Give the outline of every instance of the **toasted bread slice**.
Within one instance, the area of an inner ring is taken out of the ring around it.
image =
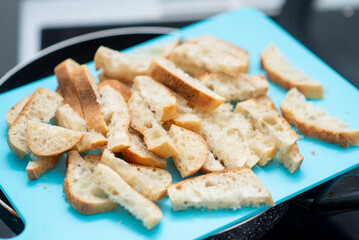
[[[198,80],[191,77],[180,69],[176,67],[173,63],[163,58],[158,58],[152,62],[151,69],[151,76],[157,81],[165,85],[184,98],[190,102],[197,106],[205,109],[210,110],[216,109],[219,105],[225,101],[225,99],[209,89],[203,85]]]
[[[200,135],[181,127],[174,125],[172,125],[169,131],[169,135],[170,135],[178,151],[178,155],[172,157],[178,170],[183,178],[190,176],[200,170],[207,158],[207,145]]]
[[[359,145],[359,129],[349,129],[348,124],[340,120],[336,117],[332,117],[323,109],[315,107],[310,101],[306,101],[305,96],[296,89],[290,89],[280,107],[284,118],[290,123],[295,125],[298,130],[306,136],[317,137],[325,141],[332,143],[337,143],[343,147],[347,147],[350,145]]]
[[[168,58],[173,62],[180,68],[187,70],[193,70],[189,74],[196,76],[200,71],[212,73],[213,72],[220,72],[225,73],[234,77],[238,75],[241,72],[248,72],[248,61],[244,61],[240,58],[233,54],[228,52],[212,46],[208,46],[200,44],[196,44],[192,42],[186,42],[176,47],[169,53]]]
[[[156,201],[161,200],[166,194],[168,187],[172,182],[171,174],[164,170],[158,168],[134,164],[130,164],[119,158],[116,158],[114,154],[105,148],[101,159],[101,163],[107,165],[120,175],[125,181],[140,193],[151,200]]]
[[[148,76],[138,76],[134,78],[134,83],[132,88],[138,91],[144,100],[149,106],[151,110],[155,112],[156,118],[163,121],[167,121],[171,119],[176,118],[178,115],[177,101],[175,96],[163,85],[157,82]]]
[[[71,75],[74,69],[80,66],[78,63],[71,59],[66,59],[55,67],[54,71],[58,82],[59,88],[58,86],[59,93],[64,99],[64,103],[66,103],[70,105],[76,113],[77,112],[82,118],[84,117],[81,106],[79,97],[78,97],[75,86],[74,80],[73,80]]]
[[[102,134],[95,132],[85,132],[84,135],[83,139],[74,147],[74,149],[81,153],[86,151],[91,150],[97,149],[103,147],[107,145],[108,141]]]
[[[125,100],[126,101],[128,101],[132,93],[132,92],[129,87],[117,80],[109,79],[102,81],[101,82],[98,86],[99,91],[102,87],[103,87],[107,85],[111,86],[114,89],[120,93]]]
[[[141,220],[143,224],[147,229],[151,229],[155,227],[162,218],[162,213],[160,209],[151,201],[139,193],[123,180],[121,176],[114,171],[109,167],[105,165],[100,163],[96,167],[94,172],[92,178],[95,182],[97,184],[103,189],[110,199],[116,202],[122,206],[135,216],[137,219]]]
[[[115,152],[119,152],[126,148],[130,147],[130,137],[128,132],[128,128],[130,123],[130,114],[128,106],[125,100],[120,93],[113,88],[109,85],[100,88],[101,97],[100,102],[105,121],[109,124],[109,131],[107,135],[108,139],[108,147],[111,151]]]
[[[31,96],[31,94],[30,94],[17,103],[6,113],[5,117],[6,123],[7,121],[8,128],[10,128],[19,114],[22,110],[25,105],[30,98]]]
[[[189,179],[173,184],[168,188],[168,194],[171,201],[173,210],[183,210],[189,207],[215,209],[236,209],[249,206],[257,207],[261,204],[264,204],[272,206],[274,205],[273,199],[268,191],[263,185],[259,179],[250,169],[242,168],[233,169],[212,173]]]
[[[138,92],[134,92],[131,97],[128,103],[131,114],[131,125],[144,136],[144,140],[148,148],[148,150],[154,153],[158,156],[162,158],[166,158],[172,156],[177,155],[177,151],[174,145],[172,140],[169,136],[167,132],[162,127],[160,122],[155,118],[154,114],[148,107]]]
[[[27,175],[30,180],[38,179],[38,178],[49,170],[55,167],[57,164],[60,158],[61,154],[53,156],[46,157],[38,156],[33,153],[32,152],[30,157],[31,159],[26,167],[26,169]]]
[[[278,111],[266,105],[260,104],[255,99],[251,99],[246,101],[238,103],[235,109],[235,112],[239,112],[246,116],[256,128],[263,132],[264,134],[272,137],[274,141],[280,152],[281,160],[285,167],[291,166],[287,168],[292,174],[294,169],[298,170],[302,162],[303,158],[299,153],[300,150],[296,151],[294,146],[296,143],[298,136],[285,119],[280,115]],[[284,157],[288,155],[288,158]]]
[[[56,126],[51,125],[44,123],[28,120],[27,125],[28,143],[31,150],[34,154],[41,156],[53,156],[58,155],[74,147],[77,143],[81,141],[84,136],[84,133],[71,130]]]
[[[225,170],[225,167],[222,165],[220,160],[214,156],[212,152],[208,150],[207,157],[205,162],[201,168],[200,171],[202,173],[209,173],[216,172],[220,171]]]
[[[98,101],[100,99],[100,95],[96,85],[96,81],[86,66],[87,65],[82,65],[74,69],[71,76],[75,84],[76,90],[79,97],[82,109],[86,122],[87,129],[90,131],[93,130],[102,134],[105,135],[107,134],[108,130],[106,123],[104,119],[101,111],[101,107]]]
[[[73,109],[69,104],[64,104],[58,108],[55,115],[57,124],[58,125],[62,127],[76,131],[85,132],[86,130],[86,121],[75,111]]]
[[[249,69],[249,56],[247,51],[235,45],[221,39],[219,39],[215,37],[206,35],[202,35],[194,38],[190,38],[190,39],[186,41],[209,47],[218,49],[236,56],[240,60],[242,61],[240,72],[247,73]]]
[[[166,161],[160,158],[156,155],[149,151],[148,150],[143,140],[133,128],[129,128],[130,140],[130,147],[122,150],[121,154],[126,161],[131,163],[160,168],[165,168],[167,163]]]
[[[96,166],[101,160],[101,156],[97,155],[86,155],[84,159],[80,156],[78,152],[74,150],[72,150],[67,153],[67,166],[66,175],[63,184],[63,190],[65,194],[65,198],[72,207],[76,210],[84,214],[91,214],[110,211],[117,208],[117,204],[106,197],[106,195],[103,190],[99,187],[90,179],[94,170]]]
[[[270,44],[261,54],[261,64],[262,68],[266,71],[268,79],[274,83],[277,84],[286,89],[296,88],[306,96],[306,97],[310,98],[323,99],[323,88],[319,81],[310,77],[305,74],[291,63],[285,57],[274,44]]]
[[[241,100],[241,101],[259,97],[267,92],[269,84],[263,75],[250,75],[245,73],[241,73],[234,77],[223,73],[212,73],[204,75],[200,79],[201,83],[210,89],[222,96],[228,100]]]
[[[110,78],[119,80],[125,82],[132,82],[136,75],[149,75],[149,68],[153,57],[145,56],[140,56],[125,54],[115,50],[102,46],[100,46],[96,52],[94,60],[96,66],[96,70],[102,69],[105,75]]]
[[[7,141],[12,152],[14,152],[18,157],[22,159],[24,155],[29,153],[30,149],[28,145],[26,128],[27,130],[27,120],[33,120],[37,121],[48,122],[54,116],[57,109],[63,102],[63,98],[58,94],[48,89],[43,88],[39,88],[33,93],[28,101],[25,105],[20,113],[9,130],[8,133]]]

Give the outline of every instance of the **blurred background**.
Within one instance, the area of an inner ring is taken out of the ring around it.
[[[112,28],[140,26],[155,26],[179,28],[221,12],[242,6],[252,6],[260,9],[268,15],[345,78],[359,88],[359,0],[133,0],[129,1],[119,0],[0,0],[0,78],[15,65],[30,59],[39,51],[55,43],[83,34]],[[284,216],[278,220],[269,219],[270,225],[260,238],[269,239],[359,239],[359,209],[352,209],[348,212],[314,214],[311,210],[299,208],[294,199],[287,203]],[[23,224],[11,224],[3,222],[6,211],[0,208],[0,238],[13,236],[23,230]],[[237,235],[225,239],[238,239],[243,229],[239,228]],[[358,180],[348,186],[358,186]],[[0,190],[0,199],[6,200]],[[307,198],[301,196],[299,200]]]

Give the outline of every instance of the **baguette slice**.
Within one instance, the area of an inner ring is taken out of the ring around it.
[[[108,130],[106,123],[104,119],[101,111],[101,107],[99,103],[100,96],[99,92],[97,88],[96,81],[88,69],[86,65],[82,65],[74,69],[71,76],[73,78],[78,96],[79,96],[82,109],[86,122],[87,129],[90,131],[92,130],[100,133],[105,136],[107,134]]]
[[[242,61],[242,66],[241,64],[240,72],[244,72],[244,73],[248,72],[249,68],[249,57],[248,52],[241,48],[228,42],[221,39],[216,38],[216,37],[205,35],[201,36],[200,36],[187,40],[187,42],[190,42],[209,47],[218,49],[236,56],[237,57]]]
[[[151,229],[155,227],[162,218],[162,213],[160,209],[151,201],[139,193],[123,180],[120,175],[119,175],[109,167],[100,163],[97,166],[92,176],[93,181],[101,187],[109,197],[112,200],[116,202],[122,206],[135,216],[137,219],[141,220],[143,224],[147,229]]]
[[[57,164],[60,158],[61,154],[53,156],[46,157],[38,156],[33,153],[32,152],[30,157],[31,159],[26,167],[26,169],[27,175],[30,180],[38,179],[38,178],[49,170],[55,167]]]
[[[337,143],[343,147],[349,147],[349,145],[359,145],[359,130],[357,129],[352,130],[348,128],[348,124],[340,120],[336,117],[331,117],[324,109],[316,108],[312,102],[306,101],[305,96],[296,89],[291,89],[287,94],[283,102],[280,107],[284,118],[290,123],[295,125],[298,130],[306,136],[317,137],[325,141],[332,143]]]
[[[219,105],[225,101],[225,99],[209,89],[203,85],[198,80],[191,77],[180,69],[176,67],[173,63],[163,58],[158,58],[152,62],[151,69],[151,76],[157,81],[165,85],[181,96],[193,104],[205,109],[210,110],[216,109]]]
[[[134,164],[130,164],[119,158],[116,158],[114,154],[109,151],[110,150],[105,149],[101,159],[101,163],[107,165],[120,175],[125,181],[140,193],[146,197],[153,201],[157,201],[162,199],[166,194],[168,186],[172,183],[172,179],[170,173],[162,169]]]
[[[291,63],[285,57],[274,44],[270,44],[261,54],[261,67],[265,70],[270,81],[281,86],[286,89],[296,88],[306,96],[306,97],[310,98],[323,99],[323,88],[319,81],[310,77],[305,74]]]
[[[12,152],[14,152],[21,160],[24,156],[24,155],[29,153],[30,149],[28,145],[26,128],[27,130],[27,120],[31,120],[44,122],[48,122],[54,116],[57,109],[63,102],[63,98],[58,94],[48,89],[43,88],[39,88],[33,93],[28,101],[25,105],[20,113],[9,130],[8,133],[7,141]]]
[[[130,147],[130,137],[128,132],[128,128],[130,123],[130,114],[128,106],[125,100],[120,93],[113,88],[109,85],[103,87],[100,89],[101,97],[100,101],[105,121],[109,124],[109,131],[107,135],[108,139],[108,149],[114,152],[119,152],[126,148]]]
[[[6,123],[7,121],[8,128],[10,128],[19,114],[22,110],[25,105],[30,98],[31,96],[31,94],[30,94],[17,103],[6,113],[5,117]]]
[[[162,127],[160,122],[155,118],[154,114],[148,107],[138,92],[134,92],[131,97],[128,103],[131,114],[131,124],[134,129],[138,131],[144,136],[144,140],[149,150],[158,156],[162,158],[166,158],[178,154],[176,149],[171,138],[169,137],[167,132]]]
[[[65,128],[70,129],[75,131],[84,132],[86,131],[86,121],[75,111],[73,109],[69,104],[64,104],[58,108],[55,115],[57,124],[58,125]]]
[[[170,120],[171,122],[172,123],[180,127],[182,127],[191,131],[198,134],[201,134],[202,125],[202,121],[199,117],[194,114],[190,113],[180,113],[178,117]]]
[[[274,204],[272,197],[256,175],[249,169],[242,168],[233,169],[212,173],[189,179],[173,184],[168,188],[168,194],[172,204],[173,210],[183,210],[189,207],[215,209],[231,209],[235,210],[242,207],[252,206],[257,207],[262,204],[273,206]]]
[[[105,80],[104,80],[98,85],[98,89],[101,90],[101,88],[107,85],[111,86],[114,89],[120,93],[125,100],[126,101],[128,101],[132,93],[132,92],[129,87],[128,87],[124,84],[117,80],[109,79]]]
[[[28,120],[27,124],[28,142],[30,148],[33,153],[40,156],[53,156],[58,155],[74,147],[77,143],[81,141],[84,136],[84,133],[71,130],[60,127],[47,124],[39,122]]]
[[[95,132],[85,132],[84,135],[83,139],[74,147],[74,149],[81,153],[86,151],[91,150],[97,149],[103,147],[107,145],[108,141],[102,134]]]
[[[229,100],[246,100],[258,97],[265,94],[268,90],[269,84],[263,75],[250,75],[245,73],[241,73],[234,77],[223,73],[212,73],[210,74],[206,74],[200,78],[201,83],[218,94]]]
[[[167,164],[168,163],[164,160],[160,158],[151,152],[147,150],[147,147],[144,142],[142,138],[138,135],[134,129],[130,128],[129,130],[130,138],[130,147],[122,150],[121,154],[126,161],[132,163],[137,164],[154,167],[161,168],[165,168]]]
[[[65,198],[74,209],[84,214],[91,214],[110,211],[117,208],[117,204],[106,197],[106,195],[103,190],[99,187],[90,179],[93,172],[96,166],[100,161],[101,157],[97,155],[86,155],[84,159],[81,157],[77,151],[72,150],[67,153],[67,166],[66,175],[63,184],[63,190],[65,194]]]
[[[178,67],[187,70],[192,70],[189,73],[194,75],[200,72],[204,73],[207,72],[222,72],[229,75],[235,77],[241,72],[248,72],[248,61],[244,61],[240,58],[233,54],[222,50],[212,46],[208,46],[200,44],[196,44],[191,42],[186,42],[174,48],[170,53],[168,57],[171,61],[175,63]]]
[[[156,118],[163,121],[167,121],[171,119],[176,118],[178,115],[177,101],[175,96],[163,85],[157,82],[150,77],[146,76],[138,76],[134,78],[134,83],[132,88],[138,91],[144,100],[149,106],[151,110],[155,112]]]
[[[76,90],[74,81],[71,75],[74,69],[80,66],[78,63],[71,59],[66,59],[55,67],[54,71],[58,82],[59,88],[58,86],[59,93],[64,99],[64,103],[66,103],[70,105],[76,113],[77,112],[82,118],[84,117],[81,106],[79,97],[78,96]]]
[[[173,159],[178,170],[183,178],[190,176],[200,170],[207,158],[207,145],[200,135],[181,127],[174,125],[172,125],[169,131],[169,135],[170,135],[178,151],[178,155],[173,156]]]
[[[208,173],[216,172],[220,171],[225,170],[225,167],[222,165],[220,160],[216,159],[212,152],[208,150],[207,157],[205,162],[202,167],[201,166],[200,172],[205,174]]]
[[[105,75],[110,78],[119,80],[125,82],[132,82],[136,75],[149,75],[149,68],[153,57],[140,56],[125,54],[115,50],[102,46],[100,46],[96,52],[94,60],[96,66],[96,70],[102,69]]]

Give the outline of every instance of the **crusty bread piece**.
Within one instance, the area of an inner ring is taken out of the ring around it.
[[[237,168],[233,169],[212,173],[189,179],[173,184],[168,188],[168,194],[171,201],[173,210],[183,210],[189,207],[215,209],[232,209],[234,210],[243,207],[252,206],[257,207],[261,204],[264,204],[272,206],[274,205],[273,199],[268,191],[263,185],[259,179],[250,169],[244,168]]]
[[[310,77],[305,74],[291,63],[285,57],[274,44],[270,44],[261,54],[261,64],[262,68],[266,71],[268,79],[286,89],[297,88],[301,92],[308,98],[316,98],[323,99],[323,88],[319,81]]]
[[[19,114],[22,110],[25,105],[30,98],[31,96],[31,94],[30,94],[17,103],[6,113],[5,117],[6,123],[7,121],[8,128],[10,128]]]
[[[151,201],[139,193],[123,180],[119,174],[118,174],[109,167],[105,165],[100,163],[96,167],[92,177],[95,183],[99,185],[103,189],[110,199],[116,202],[122,206],[135,216],[137,219],[141,220],[143,224],[147,229],[151,229],[156,226],[162,217],[162,213],[160,209]]]
[[[30,180],[38,179],[38,178],[49,170],[55,167],[57,164],[60,158],[61,154],[53,156],[44,157],[42,156],[38,156],[33,153],[31,153],[30,157],[31,159],[26,167],[26,169],[27,175]]]
[[[154,114],[148,107],[138,92],[134,92],[131,97],[128,103],[131,114],[131,125],[134,129],[138,131],[144,136],[144,140],[148,148],[148,150],[154,153],[161,158],[165,158],[176,155],[178,154],[172,140],[169,136],[167,132],[162,127],[160,122],[155,118]]]
[[[126,101],[128,101],[132,93],[132,92],[129,87],[117,80],[109,79],[105,80],[100,82],[102,83],[98,84],[98,88],[99,90],[103,87],[107,85],[111,86],[114,89],[120,93],[125,100]]]
[[[102,46],[100,46],[96,52],[94,60],[96,66],[96,70],[103,69],[105,75],[110,78],[119,80],[125,82],[132,82],[135,76],[140,75],[149,75],[149,67],[152,61],[152,57],[146,56],[140,56],[125,54],[115,50]]]
[[[298,130],[306,136],[317,137],[331,143],[337,143],[343,147],[347,147],[350,145],[359,145],[359,129],[349,129],[348,124],[340,120],[336,117],[332,117],[323,109],[315,107],[312,102],[306,101],[305,96],[296,89],[290,89],[280,107],[284,118],[290,123],[295,125]]]
[[[66,103],[70,105],[73,109],[76,112],[81,116],[79,117],[84,117],[83,114],[79,98],[76,91],[74,81],[71,75],[74,69],[80,66],[78,63],[71,59],[66,59],[55,67],[54,71],[58,82],[58,86],[59,93],[64,99],[64,103]]]
[[[63,98],[58,94],[48,89],[43,88],[39,88],[33,93],[28,101],[25,105],[20,113],[9,130],[7,140],[9,146],[12,152],[14,152],[21,160],[25,154],[28,154],[30,150],[28,145],[26,127],[27,129],[27,119],[32,120],[44,122],[48,122],[54,116],[57,109],[63,102]]]
[[[147,146],[145,144],[143,140],[133,128],[129,128],[130,140],[130,147],[122,150],[121,154],[126,161],[131,163],[160,168],[165,168],[167,163],[166,161],[158,157],[158,156],[147,150]]]
[[[77,143],[81,141],[84,136],[84,133],[75,131],[60,127],[51,125],[44,123],[28,120],[27,125],[28,143],[31,151],[37,155],[42,156],[54,156],[62,153],[74,147]]]
[[[271,136],[274,142],[280,151],[281,161],[286,168],[292,173],[298,169],[303,161],[303,157],[299,153],[294,146],[296,143],[298,136],[285,119],[280,115],[278,111],[267,106],[268,105],[259,104],[257,100],[251,99],[246,101],[238,103],[234,111],[239,112],[246,116],[256,128],[260,130],[267,135]]]
[[[257,100],[259,104],[261,104],[266,105],[275,110],[277,110],[271,98],[266,95],[261,95],[263,96],[256,97]]]
[[[201,83],[210,89],[222,96],[228,100],[247,100],[251,98],[256,98],[266,93],[268,89],[269,84],[263,75],[250,75],[246,73],[241,73],[234,77],[223,73],[212,73],[203,75],[200,79]]]
[[[128,106],[125,100],[121,94],[109,85],[100,88],[101,97],[100,102],[105,121],[109,124],[109,131],[107,135],[108,139],[108,149],[114,152],[119,152],[126,148],[130,147],[130,137],[128,132],[128,128],[130,123],[130,114]]]
[[[73,148],[77,150],[77,151],[81,153],[86,151],[91,150],[97,149],[103,147],[107,145],[108,141],[102,134],[95,132],[85,132],[84,135],[83,139]]]
[[[76,112],[73,109],[69,104],[64,104],[57,109],[55,116],[57,125],[61,126],[62,127],[76,131],[85,132],[86,130],[86,121]]]
[[[146,51],[145,54],[148,54],[155,57],[161,56],[165,57],[168,56],[171,51],[176,47],[181,44],[182,40],[180,37],[179,39],[169,42],[164,43],[160,45],[155,45],[150,47],[149,49],[145,46],[146,49],[144,50],[149,50],[150,51]],[[139,48],[140,54],[142,49],[140,48],[140,50]]]
[[[108,150],[106,148],[102,154],[101,163],[107,165],[120,175],[125,181],[140,193],[151,200],[156,201],[161,200],[166,194],[168,186],[172,183],[172,179],[170,173],[162,169],[153,167],[145,166],[134,164],[130,164],[119,158],[116,158],[114,154]]]
[[[201,136],[191,131],[181,127],[174,125],[172,125],[169,131],[169,134],[173,141],[179,154],[172,157],[178,170],[183,178],[190,176],[200,170],[207,158],[207,145]]]
[[[71,76],[75,84],[76,90],[79,97],[82,109],[86,122],[87,129],[90,131],[93,130],[102,134],[105,135],[107,134],[108,130],[106,123],[104,119],[101,111],[101,107],[98,101],[100,99],[100,95],[96,85],[96,81],[88,69],[86,65],[82,65],[74,69]]]
[[[189,70],[193,69],[189,74],[197,75],[200,71],[205,72],[222,72],[235,77],[241,72],[248,72],[248,61],[244,61],[240,58],[233,54],[222,50],[212,46],[208,46],[200,44],[196,44],[191,42],[186,42],[176,47],[169,53],[168,57],[171,61],[175,63],[177,67],[182,68],[188,71]]]
[[[221,161],[217,158],[216,160],[216,158],[210,150],[208,150],[207,157],[205,162],[201,168],[200,171],[202,173],[209,173],[221,171],[225,169],[225,168],[221,163]]]
[[[107,198],[103,190],[99,187],[90,179],[93,172],[96,166],[101,160],[101,156],[97,155],[86,155],[84,159],[80,156],[78,152],[74,150],[72,150],[67,153],[67,166],[66,175],[63,184],[63,191],[65,194],[65,198],[72,207],[76,210],[84,214],[91,214],[110,211],[117,208],[117,204],[111,200]]]
[[[240,72],[244,72],[244,73],[248,72],[249,68],[249,57],[248,52],[241,48],[235,45],[221,39],[219,39],[215,37],[206,35],[202,35],[194,38],[190,38],[187,42],[190,42],[209,47],[214,48],[216,48],[228,53],[232,54],[239,58],[242,62],[241,68]]]
[[[156,118],[163,121],[167,121],[171,119],[176,118],[178,115],[177,101],[175,96],[171,93],[169,89],[163,85],[154,80],[148,76],[136,76],[134,80],[133,89],[138,91],[142,97],[144,101],[148,104],[151,110],[154,111]]]
[[[165,85],[184,98],[195,105],[206,109],[211,110],[216,109],[219,105],[225,101],[225,99],[209,89],[203,85],[198,80],[191,77],[180,69],[176,67],[173,63],[163,58],[158,58],[153,61],[151,67],[151,76],[157,81]]]

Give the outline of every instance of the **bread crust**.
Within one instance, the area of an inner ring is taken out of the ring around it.
[[[57,164],[60,158],[61,154],[56,156],[46,157],[43,161],[42,163],[35,166],[28,166],[31,165],[30,162],[28,164],[26,168],[27,175],[30,181],[31,180],[38,179],[39,177],[49,170],[55,167]]]
[[[105,136],[107,135],[108,129],[105,121],[102,114],[101,110],[101,106],[97,100],[99,95],[97,91],[91,83],[93,81],[93,77],[85,65],[80,66],[74,69],[72,75],[76,88],[77,93],[79,97],[88,130],[93,130],[100,133]]]
[[[294,124],[298,130],[300,132],[307,136],[312,137],[317,137],[327,142],[335,144],[336,142],[340,146],[346,148],[350,146],[350,144],[355,144],[353,145],[359,144],[359,131],[347,132],[338,132],[332,131],[325,129],[320,126],[301,121],[295,118],[294,113],[290,109],[286,109],[282,104],[280,108],[282,112],[283,116],[290,124]]]
[[[117,80],[111,79],[107,79],[102,81],[100,82],[102,83],[98,84],[98,89],[100,89],[105,86],[108,85],[110,86],[117,91],[122,95],[126,102],[130,99],[132,92],[129,87],[128,87],[124,84]]]
[[[74,110],[76,112],[83,118],[84,117],[81,106],[79,97],[78,97],[75,86],[74,81],[71,76],[72,72],[75,68],[80,66],[78,63],[71,59],[66,59],[55,67],[54,71],[58,82],[59,87],[58,87],[60,95],[62,95],[64,99],[64,103],[68,103]]]
[[[153,158],[147,157],[145,157],[139,154],[134,151],[131,151],[130,147],[125,149],[123,149],[121,153],[124,159],[129,162],[131,163],[143,165],[153,167],[161,168],[161,169],[165,168],[167,164],[166,161],[159,161]]]
[[[217,99],[195,88],[181,79],[174,75],[172,73],[155,62],[153,62],[152,65],[151,77],[157,81],[165,85],[174,91],[187,100],[200,107],[204,108],[208,110],[212,110],[216,109],[219,105],[225,101],[225,99]]]
[[[23,108],[26,104],[27,102],[30,98],[32,94],[31,94],[27,96],[14,105],[6,114],[5,117],[6,123],[7,121],[8,128],[10,128]],[[15,114],[16,114],[15,111],[17,111],[20,110],[16,117],[13,120],[12,117],[15,117],[10,115]]]
[[[323,97],[323,89],[321,85],[303,84],[297,84],[290,81],[278,73],[266,66],[265,61],[263,55],[261,55],[261,66],[266,72],[268,79],[272,82],[276,84],[277,84],[283,88],[288,90],[292,88],[296,88],[306,96],[306,97],[316,99],[322,99]]]

